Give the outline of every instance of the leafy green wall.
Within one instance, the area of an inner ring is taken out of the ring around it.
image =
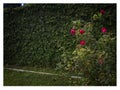
[[[55,67],[57,63],[61,61],[61,56],[64,51],[65,50],[69,52],[73,51],[74,50],[76,46],[74,41],[75,37],[70,34],[70,30],[72,27],[72,21],[82,19],[86,21],[87,22],[91,21],[91,17],[94,13],[99,11],[100,9],[104,9],[114,13],[109,16],[114,18],[111,19],[112,24],[110,28],[115,28],[116,24],[115,12],[116,5],[114,4],[32,4],[30,5],[25,5],[27,6],[11,9],[4,9],[4,64],[17,65],[39,66],[44,67],[50,66],[51,67]],[[115,35],[116,31],[114,31]]]

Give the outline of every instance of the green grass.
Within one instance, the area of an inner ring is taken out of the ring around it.
[[[74,79],[69,77],[63,76],[57,76],[45,75],[30,73],[25,72],[21,72],[10,70],[8,70],[4,69],[4,86],[77,86],[84,85],[84,83],[82,83],[82,79]]]

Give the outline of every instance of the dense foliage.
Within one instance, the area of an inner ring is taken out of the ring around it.
[[[20,65],[36,66],[41,67],[56,67],[57,70],[64,70],[69,72],[76,73],[87,78],[86,84],[91,85],[116,85],[116,4],[106,4],[100,5],[102,4],[68,4],[42,4],[40,5],[30,5],[23,7],[12,9],[5,9],[4,12],[4,60],[5,64]]]
[[[75,43],[76,48],[71,52],[64,50],[64,53],[60,56],[62,56],[62,61],[57,64],[58,65],[57,69],[59,69],[71,72],[72,73],[76,73],[81,76],[85,77],[88,79],[86,83],[92,85],[115,85],[116,81],[116,42],[115,29],[116,31],[115,25],[113,26],[111,26],[113,22],[109,21],[110,20],[114,18],[110,16],[114,13],[112,13],[104,10],[99,10],[101,11],[96,12],[91,19],[90,23],[83,20],[79,20],[73,21],[73,26],[70,32],[70,34],[73,36],[70,36],[74,38],[73,43]]]

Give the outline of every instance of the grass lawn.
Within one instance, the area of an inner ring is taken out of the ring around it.
[[[61,76],[57,76],[47,75],[37,74],[25,72],[21,72],[10,70],[4,69],[4,86],[80,86],[85,84],[83,82],[82,84],[82,79],[70,78],[71,77]],[[36,72],[36,70],[39,71],[45,71],[45,69],[39,70],[38,70],[34,68],[31,70],[35,69]],[[48,72],[52,72],[52,70],[48,70]],[[56,74],[58,74],[57,72]],[[28,71],[28,68],[27,69]],[[54,70],[53,71],[54,73]]]

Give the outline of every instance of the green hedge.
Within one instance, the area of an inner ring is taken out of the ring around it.
[[[106,18],[107,21],[113,22],[112,25],[107,24],[105,24],[109,26],[106,26],[111,28],[111,29],[116,27],[116,16],[115,18],[116,12],[115,14],[116,5],[114,4],[30,4],[32,5],[27,5],[22,7],[11,9],[4,9],[4,64],[17,65],[23,65],[45,67],[49,66],[50,67],[55,67],[57,63],[61,61],[61,56],[65,50],[69,52],[73,51],[76,47],[76,43],[73,43],[75,37],[70,34],[70,30],[72,27],[72,21],[81,19],[87,22],[91,21],[91,16],[92,16],[101,9],[109,10],[112,14],[109,16],[113,18],[110,20]],[[116,33],[116,31],[114,31],[114,36]],[[97,39],[97,34],[96,37]]]

